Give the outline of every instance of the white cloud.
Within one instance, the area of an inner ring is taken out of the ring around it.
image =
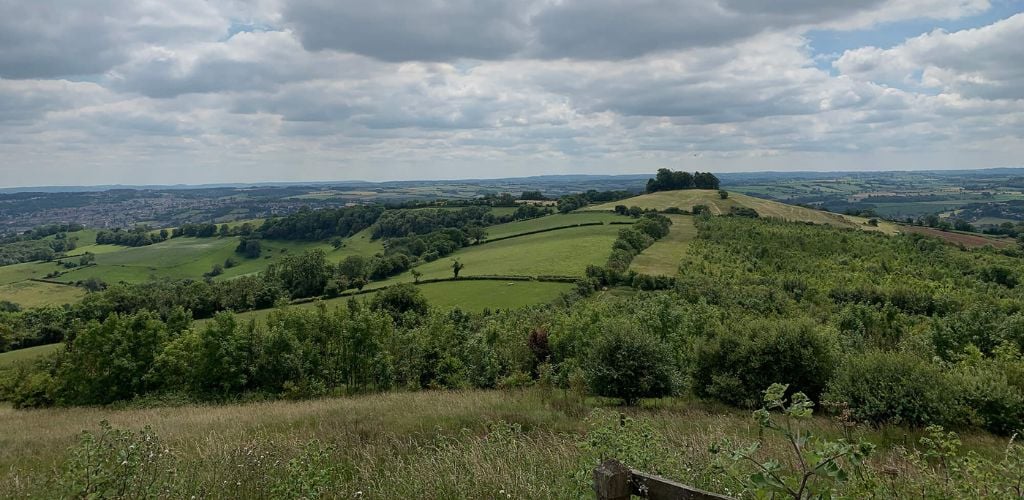
[[[949,33],[938,30],[918,36],[890,49],[864,47],[846,52],[833,64],[841,73],[862,79],[891,83],[895,85],[909,85],[989,99],[1024,99],[1024,32],[1024,14],[1017,15],[980,28]]]
[[[786,0],[769,5],[753,1],[581,0],[463,1],[349,3],[314,0],[151,1],[101,0],[92,4],[0,1],[5,10],[21,16],[21,23],[0,16],[0,176],[9,184],[38,184],[59,176],[73,182],[154,182],[360,178],[368,179],[503,176],[575,171],[611,172],[642,171],[669,165],[697,169],[969,167],[1018,162],[1024,149],[1024,56],[1024,14],[958,33],[931,31],[890,48],[861,47],[842,54],[831,72],[819,66],[805,36],[809,29],[854,29],[918,17],[955,18],[985,10],[985,0],[861,0],[841,3]]]

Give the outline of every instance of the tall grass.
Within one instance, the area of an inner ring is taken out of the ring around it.
[[[332,498],[566,498],[589,496],[589,470],[607,453],[630,457],[664,475],[717,491],[734,491],[735,486],[712,469],[709,448],[725,438],[740,442],[756,439],[757,429],[749,413],[693,401],[665,400],[637,409],[607,408],[588,418],[601,401],[583,401],[567,393],[537,390],[397,393],[297,402],[282,401],[214,406],[189,406],[127,409],[85,408],[34,410],[0,409],[0,496],[53,498],[70,493],[85,469],[72,459],[84,449],[79,443],[83,429],[99,435],[101,420],[109,421],[112,427],[137,431],[148,425],[159,439],[159,459],[142,482],[149,489],[132,493],[170,498],[251,498],[321,496]],[[620,411],[641,419],[655,431],[657,438],[623,434],[623,440],[596,448],[585,443],[594,426],[618,425]],[[985,435],[965,436],[965,443],[984,453],[998,454],[1006,442]],[[904,431],[872,432],[869,436],[884,447],[900,444]],[[838,435],[842,430],[823,417],[810,424],[819,432]],[[785,442],[767,441],[765,450],[785,457]],[[877,462],[899,460],[892,453],[882,452]],[[116,477],[120,463],[111,463],[104,469]]]

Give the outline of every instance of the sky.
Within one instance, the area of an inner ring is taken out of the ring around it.
[[[0,186],[489,178],[572,173],[598,174],[645,173],[663,167],[701,171],[947,169],[1024,166],[1024,0],[362,0],[0,0]]]

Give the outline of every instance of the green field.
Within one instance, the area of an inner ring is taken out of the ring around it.
[[[457,307],[468,312],[481,312],[485,309],[511,309],[554,301],[561,293],[571,290],[572,285],[568,283],[527,281],[473,280],[462,280],[420,284],[418,287],[431,305],[443,308]],[[308,302],[286,306],[290,308],[305,309],[314,309],[322,304],[331,309],[342,306],[348,301],[350,297],[340,297],[333,299]],[[273,309],[264,309],[235,314],[237,319],[242,320],[256,319],[260,321],[267,317]],[[360,300],[368,300],[374,296],[373,292],[356,296]],[[195,325],[200,326],[210,320],[196,320]]]
[[[0,285],[0,300],[5,300],[13,302],[24,308],[37,307],[49,305],[58,305],[75,303],[87,294],[86,290],[75,286],[26,280],[19,282]]]
[[[431,305],[445,308],[458,307],[466,311],[479,312],[485,309],[513,309],[534,304],[553,302],[561,293],[571,290],[572,285],[567,283],[524,281],[473,280],[430,283],[418,286]]]
[[[634,258],[629,269],[642,274],[674,276],[678,273],[680,261],[689,244],[697,235],[692,216],[678,215],[668,215],[673,222],[668,235],[657,241]]]
[[[95,277],[109,283],[124,282],[137,283],[155,279],[199,279],[216,264],[223,264],[229,258],[234,259],[238,265],[227,269],[216,279],[226,279],[262,271],[271,263],[285,255],[319,249],[324,251],[331,262],[337,262],[350,255],[370,255],[383,251],[383,242],[371,240],[369,228],[345,240],[341,248],[335,249],[327,242],[317,242],[262,240],[262,257],[255,259],[246,259],[234,253],[239,237],[190,238],[181,237],[142,247],[127,247],[108,245],[97,246],[96,265],[73,270],[61,275],[58,280],[70,283]]]
[[[717,190],[692,190],[662,191],[608,203],[586,207],[584,210],[609,211],[618,205],[635,206],[645,209],[663,210],[674,207],[684,210],[691,210],[694,205],[702,204],[708,206],[712,214],[717,215],[728,214],[732,207],[745,207],[755,209],[761,217],[782,219],[790,221],[810,222],[817,224],[828,224],[833,226],[877,230],[889,233],[897,232],[895,225],[882,221],[878,227],[870,227],[865,224],[867,219],[843,215],[786,204],[754,197],[730,191],[728,199],[721,199]]]
[[[63,343],[50,344],[32,347],[1,353],[0,354],[0,369],[7,368],[18,362],[23,361],[31,360],[63,348]]]
[[[28,262],[4,266],[0,266],[0,285],[15,283],[30,279],[41,279],[49,273],[60,268],[57,264],[52,262]]]
[[[555,214],[543,217],[492,226],[487,228],[487,239],[501,238],[534,231],[585,223],[629,222],[633,222],[632,218],[613,213],[601,212],[574,212],[565,214]]]
[[[616,225],[603,225],[562,229],[463,248],[450,256],[417,267],[425,279],[451,277],[451,259],[459,259],[465,266],[459,276],[504,275],[535,276],[583,276],[587,265],[603,265],[611,252],[611,247],[621,227]],[[394,283],[414,281],[411,273],[407,272],[398,276],[373,285],[386,286]]]

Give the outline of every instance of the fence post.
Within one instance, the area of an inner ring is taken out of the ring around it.
[[[604,462],[594,469],[593,474],[595,494],[598,500],[629,500],[631,497],[630,470],[625,466],[616,460],[612,459]]]

